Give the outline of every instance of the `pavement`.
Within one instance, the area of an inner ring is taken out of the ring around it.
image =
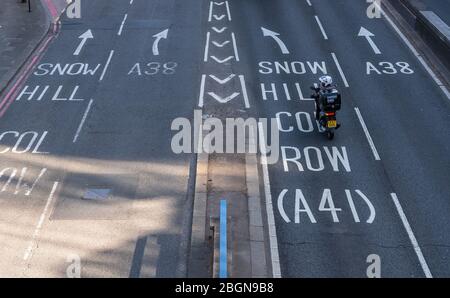
[[[195,110],[201,110],[204,118],[274,118],[280,135],[280,158],[274,163],[267,163],[265,154],[258,155],[258,179],[249,179],[246,167],[220,163],[246,162],[243,155],[212,154],[209,158],[209,194],[213,199],[208,208],[209,215],[215,215],[218,199],[240,200],[230,212],[231,220],[239,218],[242,225],[231,224],[236,236],[232,247],[244,247],[248,251],[233,255],[240,265],[264,250],[272,276],[291,277],[368,277],[374,262],[382,269],[374,275],[385,277],[450,277],[449,175],[450,171],[450,98],[446,87],[439,85],[386,17],[368,18],[366,1],[230,0],[222,2],[165,0],[82,1],[81,20],[62,16],[60,32],[39,60],[30,77],[20,86],[12,104],[6,110],[0,100],[3,115],[0,119],[0,243],[0,276],[35,277],[187,277],[190,234],[186,229],[191,223],[196,153],[174,154],[172,141],[175,131],[172,120],[182,117],[193,121]],[[343,109],[337,114],[342,126],[332,141],[327,140],[314,121],[314,104],[309,98],[309,87],[323,73],[333,76],[343,96]],[[265,247],[252,245],[249,224],[244,217],[252,210],[242,202],[248,198],[249,180],[258,181],[263,215]],[[362,27],[372,33],[359,37]],[[234,274],[250,275],[251,269]],[[243,237],[243,246],[235,241]]]
[[[17,66],[22,65],[46,33],[48,29],[48,25],[46,21],[46,14],[41,2],[37,1],[33,2],[32,12],[28,12],[28,5],[17,0],[3,1],[0,13],[0,92],[4,89],[7,84],[17,72]]]

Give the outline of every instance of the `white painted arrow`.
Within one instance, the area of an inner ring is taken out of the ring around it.
[[[373,40],[372,37],[376,36],[375,35],[362,26],[358,34],[359,37],[365,37],[369,43],[373,50],[375,54],[379,55],[381,52]]]
[[[167,29],[163,31],[152,36],[156,38],[153,44],[152,51],[153,51],[153,55],[158,56],[159,54],[159,43],[161,39],[167,39],[168,35],[169,29]]]
[[[90,29],[86,31],[86,32],[79,36],[80,39],[82,39],[80,43],[77,48],[73,54],[73,55],[77,56],[79,55],[81,51],[88,39],[92,39],[93,37],[92,31]]]
[[[263,34],[266,38],[268,36],[273,38],[277,43],[279,46],[282,52],[282,54],[290,54],[290,53],[283,41],[278,37],[280,34],[276,32],[269,30],[263,27],[261,27]]]

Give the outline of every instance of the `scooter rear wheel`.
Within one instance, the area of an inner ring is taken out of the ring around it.
[[[334,132],[332,131],[327,131],[327,137],[329,140],[333,140],[334,136]]]

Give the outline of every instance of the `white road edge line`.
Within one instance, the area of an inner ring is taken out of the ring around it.
[[[376,161],[381,161],[381,159],[376,148],[369,132],[362,116],[358,107],[356,107],[354,108],[361,125],[365,134],[369,144],[372,150],[374,157]]]
[[[391,193],[392,200],[393,200],[399,215],[405,228],[410,240],[421,266],[424,273],[427,278],[431,278],[433,277],[425,259],[423,255],[420,247],[415,237],[407,218],[401,206],[397,196],[395,193]]]
[[[111,51],[108,58],[104,68],[100,77],[99,81],[102,81],[103,80],[110,63],[113,55],[114,55],[114,50],[111,50]]]
[[[120,36],[122,33],[124,25],[126,21],[128,15],[126,14],[125,14],[122,22],[117,35]]]
[[[398,27],[385,12],[380,5],[376,2],[373,2],[388,22],[393,28],[403,41],[408,47],[426,70],[435,82],[440,88],[449,100],[450,100],[450,92],[446,87],[439,79],[437,76],[425,61],[406,37],[400,30]]]
[[[335,53],[331,53],[332,56],[337,68],[344,83],[345,87],[347,87],[348,89],[349,85],[348,82],[344,73],[337,58]]]
[[[40,231],[46,218],[49,207],[50,206],[53,199],[53,197],[59,183],[60,182],[54,182],[52,189],[48,198],[46,204],[35,229],[31,240],[29,245],[24,255],[23,260],[26,261],[32,256],[34,247],[36,246],[36,240],[38,237],[40,233]]]
[[[259,139],[261,155],[261,161],[263,173],[264,186],[266,203],[266,208],[268,227],[270,247],[272,267],[272,273],[274,278],[281,278],[280,260],[279,259],[278,243],[275,224],[271,191],[268,168],[267,155],[266,157],[267,149],[265,147],[264,128],[261,122],[258,123]]]
[[[82,119],[77,130],[75,135],[73,139],[73,143],[76,143],[86,120],[88,114],[91,108],[92,102],[93,104],[93,99],[91,99],[86,109]]]
[[[317,22],[323,36],[325,40],[328,40],[328,37],[320,20],[318,16],[317,15],[313,16],[315,17],[316,21]]]

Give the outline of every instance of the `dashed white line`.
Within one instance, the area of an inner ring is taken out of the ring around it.
[[[86,109],[82,119],[77,130],[75,135],[73,139],[73,143],[76,143],[86,120],[88,114],[91,108],[92,102],[93,104],[93,99],[91,99]]]
[[[279,256],[278,245],[274,216],[270,182],[268,168],[267,155],[267,148],[265,148],[266,141],[264,135],[264,128],[261,122],[258,123],[259,133],[259,137],[261,156],[261,161],[263,173],[263,180],[265,193],[266,203],[266,209],[268,225],[269,237],[270,248],[272,267],[272,273],[274,278],[281,278],[281,273]]]
[[[369,132],[362,116],[360,112],[359,108],[355,107],[355,111],[360,122],[367,139],[373,153],[374,157],[376,161],[380,161],[381,159],[378,153],[373,141]]]
[[[326,33],[318,16],[317,15],[313,16],[315,17],[316,21],[317,22],[323,36],[325,40],[328,40],[328,37]]]
[[[380,5],[375,1],[374,3],[379,10],[403,41],[408,47],[426,70],[448,99],[450,100],[450,92],[428,65],[425,61],[410,42],[400,30],[398,27],[384,11]]]
[[[312,6],[312,4],[310,0],[306,0],[307,4],[310,6]]]
[[[34,247],[36,247],[36,241],[39,235],[45,220],[47,216],[47,213],[52,201],[59,182],[54,182],[52,189],[48,198],[46,204],[35,229],[31,240],[29,245],[25,252],[23,259],[25,261],[26,261],[31,257],[33,253]]]
[[[122,33],[124,25],[126,21],[128,15],[126,14],[125,14],[119,29],[118,33],[119,37]]]
[[[344,83],[345,87],[349,88],[349,85],[345,75],[343,71],[335,54],[336,53],[331,53],[332,56],[337,68]]]
[[[395,193],[391,193],[392,200],[393,200],[399,215],[405,228],[412,245],[417,256],[420,264],[424,273],[427,278],[431,278],[433,277],[431,272],[423,255],[420,247],[415,237],[411,227],[405,214],[403,210],[396,194]]]
[[[113,55],[114,55],[114,50],[111,50],[108,58],[104,68],[100,77],[99,81],[102,81],[103,80],[110,63]]]

